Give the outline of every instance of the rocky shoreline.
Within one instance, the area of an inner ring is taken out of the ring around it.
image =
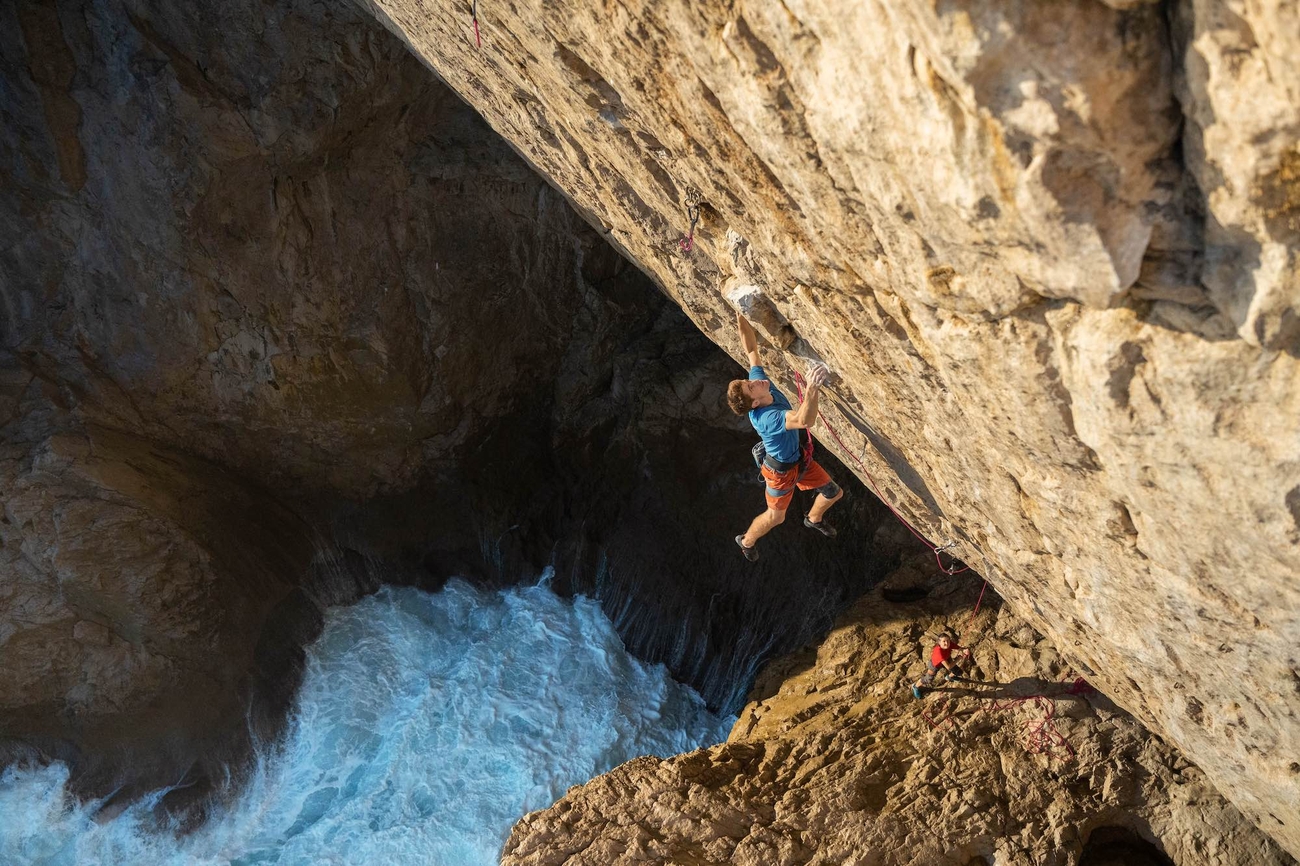
[[[612,863],[785,864],[933,864],[1021,866],[1160,866],[1171,863],[1204,866],[1281,866],[1295,861],[1216,792],[1202,771],[1087,684],[1080,671],[998,598],[987,593],[975,614],[981,583],[977,575],[944,576],[925,553],[905,563],[847,611],[824,641],[766,666],[726,744],[667,759],[640,758],[569,792],[551,807],[521,818],[504,849],[503,866],[581,866]],[[975,679],[947,682],[918,702],[908,692],[939,629],[958,630],[979,664]]]
[[[715,706],[738,706],[753,666],[824,631],[835,611],[886,570],[894,553],[871,551],[868,532],[885,512],[862,496],[843,513],[868,531],[834,553],[793,532],[757,573],[735,557],[730,538],[762,500],[747,456],[752,434],[724,408],[723,388],[736,369],[647,278],[608,245],[492,131],[372,19],[346,2],[222,7],[64,2],[5,8],[4,74],[9,83],[5,148],[14,175],[1,200],[5,249],[0,289],[0,643],[0,759],[67,761],[76,793],[123,802],[160,785],[179,785],[166,806],[198,806],[282,724],[325,607],[352,601],[386,581],[436,588],[453,574],[500,586],[555,568],[557,591],[598,596],[633,650],[699,688]]]

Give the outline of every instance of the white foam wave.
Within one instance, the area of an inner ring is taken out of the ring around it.
[[[637,755],[672,755],[724,740],[732,720],[709,714],[697,694],[671,680],[662,666],[646,666],[628,655],[595,601],[562,601],[542,585],[489,593],[454,580],[439,594],[393,587],[329,616],[323,634],[310,649],[296,716],[283,743],[264,759],[236,803],[184,837],[148,830],[148,801],[101,825],[92,819],[95,804],[67,805],[67,771],[61,765],[0,775],[0,863],[48,866],[112,863],[205,866],[348,864],[467,866],[495,863],[510,827],[523,813],[548,805],[571,785],[581,783]]]

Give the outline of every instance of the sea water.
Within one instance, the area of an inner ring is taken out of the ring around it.
[[[710,714],[697,694],[670,679],[663,667],[646,665],[629,656],[597,603],[587,599],[562,600],[542,585],[487,592],[455,579],[436,595],[409,588],[389,588],[350,607],[331,611],[321,636],[308,650],[308,665],[294,717],[282,742],[266,750],[241,795],[190,834],[161,833],[147,815],[154,797],[101,824],[92,819],[96,804],[77,804],[64,794],[68,771],[61,765],[5,772],[0,778],[0,864],[235,864],[312,864],[458,866],[494,865],[511,826],[523,813],[548,806],[568,789],[639,755],[668,756],[723,741],[733,720]]]

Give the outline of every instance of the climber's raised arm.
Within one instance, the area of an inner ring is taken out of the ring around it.
[[[818,407],[820,390],[828,375],[827,367],[819,363],[815,363],[809,368],[808,386],[804,394],[801,406],[785,413],[785,429],[790,430],[804,429],[814,425],[818,417]]]
[[[746,354],[750,366],[761,366],[756,332],[743,313],[737,311],[737,324],[740,332],[742,347]]]

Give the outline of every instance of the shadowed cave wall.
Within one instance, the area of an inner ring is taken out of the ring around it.
[[[291,702],[304,645],[320,627],[321,610],[393,581],[435,588],[452,573],[503,584],[555,567],[559,591],[596,593],[638,655],[663,662],[717,706],[735,709],[759,661],[805,642],[890,563],[897,546],[871,547],[881,509],[855,489],[836,517],[856,528],[832,548],[789,524],[777,533],[757,568],[741,562],[730,541],[763,501],[748,454],[753,434],[722,405],[724,384],[740,371],[485,124],[364,13],[345,3],[171,4],[102,2],[18,2],[0,10],[4,195],[0,197],[0,650],[0,732],[5,760],[68,760],[78,791],[121,795],[185,779],[173,806],[200,799],[256,738],[273,735]]]

